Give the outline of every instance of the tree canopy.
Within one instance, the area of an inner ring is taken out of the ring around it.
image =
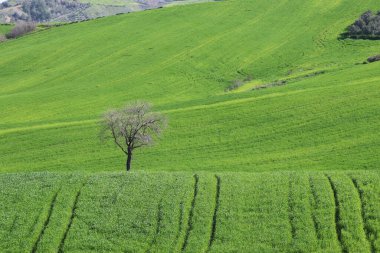
[[[152,145],[154,136],[159,136],[166,125],[166,118],[159,113],[155,113],[151,112],[151,105],[145,102],[136,102],[119,109],[114,109],[107,112],[103,117],[104,129],[109,130],[115,143],[127,156],[126,168],[128,172],[131,167],[132,154],[135,149],[145,146]]]
[[[363,13],[358,20],[356,20],[353,24],[349,26],[348,31],[348,35],[351,37],[363,37],[361,38],[370,37],[379,37],[380,39],[380,11],[375,14],[371,11],[366,11],[368,12]]]

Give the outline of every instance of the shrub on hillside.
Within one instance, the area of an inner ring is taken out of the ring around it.
[[[367,11],[361,15],[361,17],[348,27],[348,33],[349,37],[358,38],[380,38],[380,11],[375,14],[370,11]]]
[[[244,85],[244,82],[241,80],[233,80],[231,84],[232,85],[229,85],[226,89],[226,91],[231,91],[237,89],[243,85]]]
[[[370,57],[366,60],[370,63],[375,62],[377,61],[380,61],[380,55],[377,55],[375,56]]]
[[[243,80],[237,79],[232,81],[232,83],[225,89],[226,93],[227,91],[231,91],[235,90],[244,85],[244,84],[253,80],[253,76],[251,75],[247,75]]]
[[[6,34],[6,38],[10,39],[15,38],[17,38],[22,36],[25,34],[35,30],[36,28],[36,24],[31,22],[19,22],[21,23],[17,23],[13,29],[8,33]]]

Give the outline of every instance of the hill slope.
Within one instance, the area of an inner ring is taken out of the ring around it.
[[[320,173],[220,173],[216,175],[204,173],[194,175],[183,173],[132,173],[127,176],[118,174],[100,174],[89,176],[77,174],[59,174],[37,173],[0,175],[1,190],[0,223],[0,250],[12,252],[204,252],[338,252],[380,252],[380,241],[378,235],[380,231],[380,174],[372,172],[337,173],[331,171],[326,174]]]
[[[376,1],[254,1],[230,0],[221,2],[183,6],[118,16],[46,30],[20,39],[0,44],[0,106],[5,109],[0,111],[0,171],[58,170],[78,170],[97,171],[122,169],[124,158],[112,143],[103,144],[97,138],[99,129],[96,122],[104,111],[136,99],[148,100],[169,117],[169,127],[162,139],[154,148],[137,151],[134,163],[136,169],[155,170],[230,170],[241,171],[285,169],[289,170],[322,169],[377,169],[379,164],[380,140],[377,127],[380,122],[379,108],[380,102],[380,64],[356,65],[380,50],[380,41],[338,40],[339,34],[365,10],[378,8]],[[233,80],[248,79],[249,75],[255,78],[236,91],[224,92]],[[286,86],[251,91],[253,86],[288,79]]]

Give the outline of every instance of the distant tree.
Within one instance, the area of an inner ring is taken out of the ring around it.
[[[131,167],[132,156],[135,149],[153,144],[153,137],[159,136],[166,125],[166,118],[161,114],[157,113],[153,113],[150,111],[151,105],[145,102],[136,102],[119,109],[114,109],[105,113],[103,117],[103,133],[110,132],[112,138],[115,143],[123,152],[127,156],[126,167],[127,172],[130,171]]]
[[[375,14],[370,11],[367,11],[361,15],[359,19],[356,20],[353,24],[348,27],[348,34],[350,37],[369,38],[375,38],[380,36],[380,12],[379,12]]]
[[[27,13],[31,20],[39,22],[47,21],[50,17],[50,12],[45,0],[31,0],[29,1],[24,1],[22,7],[24,12]]]
[[[370,57],[366,60],[370,63],[374,63],[372,62],[380,61],[380,55],[376,55],[374,56]]]
[[[4,3],[3,1],[0,5],[0,9],[6,8],[10,7],[10,5],[6,0]]]

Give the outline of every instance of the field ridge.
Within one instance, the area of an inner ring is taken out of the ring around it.
[[[315,210],[315,208],[314,208],[317,201],[317,195],[315,187],[312,176],[310,175],[308,176],[309,180],[309,185],[311,193],[310,201],[310,205],[312,208],[312,218],[313,222],[314,230],[318,239],[320,240],[322,237],[321,232],[318,228],[318,224],[316,215]]]
[[[365,213],[364,204],[364,199],[362,190],[361,190],[359,185],[357,179],[353,178],[351,178],[353,185],[354,185],[359,197],[361,206],[360,206],[362,218],[364,226],[364,230],[366,235],[366,237],[370,245],[371,249],[371,253],[375,253],[376,251],[374,241],[371,237],[370,234],[370,230],[369,230]]]
[[[326,178],[327,177],[331,187],[332,192],[333,192],[335,204],[335,223],[336,233],[343,253],[347,253],[348,251],[346,247],[343,243],[342,238],[342,230],[341,221],[340,206],[338,198],[338,193],[335,185],[331,177],[331,176],[326,174]]]
[[[54,195],[50,204],[47,217],[45,221],[37,239],[33,246],[33,247],[31,252],[33,253],[37,252],[38,246],[38,245],[40,242],[50,221],[53,210],[56,202],[59,191],[59,189]]]
[[[86,181],[82,184],[77,193],[71,210],[71,214],[70,219],[63,236],[59,246],[58,252],[61,253],[65,252],[64,251],[65,242],[67,238],[69,232],[72,226],[74,219],[76,215],[76,211],[80,196],[83,188],[87,183],[88,179],[86,179]]]
[[[207,248],[206,252],[209,252],[210,251],[215,239],[217,222],[217,218],[220,202],[220,196],[221,184],[221,180],[220,176],[216,175],[215,174],[216,184],[215,205],[212,220],[212,226],[211,230],[209,243]]]
[[[156,223],[156,227],[154,235],[148,249],[146,251],[147,253],[151,252],[151,250],[152,246],[156,244],[158,235],[159,235],[161,227],[163,213],[162,200],[161,198],[157,206],[157,212]]]
[[[198,191],[199,177],[197,174],[194,174],[194,185],[193,190],[194,188],[193,197],[191,203],[188,220],[187,227],[184,240],[181,248],[181,252],[184,252],[188,244],[188,239],[189,241],[190,234],[193,228],[193,221],[192,221],[194,214],[194,209],[196,204],[196,200],[198,195]]]
[[[14,216],[0,216],[0,251],[30,251],[35,243],[35,239],[25,242],[21,239],[33,232],[37,236],[41,234],[45,223],[45,232],[37,246],[36,252],[55,251],[73,252],[95,249],[105,252],[134,252],[142,249],[146,252],[264,252],[282,249],[287,252],[358,252],[372,252],[368,240],[376,240],[380,227],[376,218],[380,214],[379,204],[377,203],[380,179],[378,172],[357,171],[353,174],[336,171],[322,172],[222,173],[132,173],[128,175],[108,173],[88,175],[70,174],[71,178],[57,174],[30,173],[29,180],[25,180],[28,175],[16,173],[0,174],[0,182],[3,186],[0,195],[0,211],[7,213],[8,208],[17,211],[17,222]],[[61,185],[48,225],[39,207],[46,206],[45,215],[52,202],[52,196],[57,193],[57,185]],[[357,180],[359,187],[365,185],[361,211],[358,193],[351,180],[352,176]],[[17,192],[19,201],[13,202],[14,180],[20,180]],[[293,218],[293,235],[289,217]],[[339,233],[345,233],[341,237],[341,242],[337,239]],[[114,197],[116,193],[121,193],[116,202]],[[377,240],[374,251],[378,253]],[[365,235],[364,226],[370,234]],[[313,187],[307,187],[310,183],[310,176]],[[291,194],[291,201],[287,200]],[[92,180],[87,184],[83,183]]]

